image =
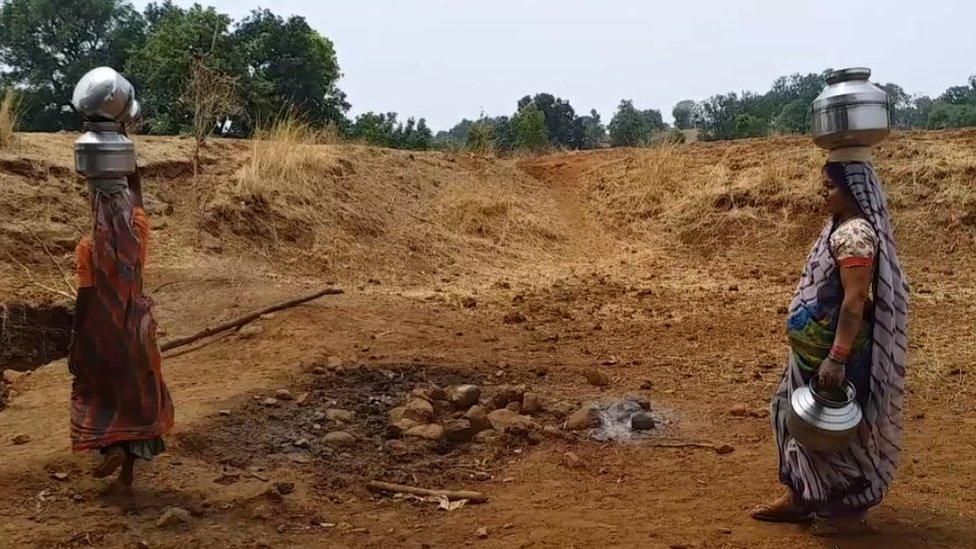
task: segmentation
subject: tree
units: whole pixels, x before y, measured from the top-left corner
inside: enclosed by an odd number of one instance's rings
[[[675,120],[675,126],[679,129],[690,129],[695,127],[700,117],[700,109],[697,103],[691,100],[682,100],[675,105],[672,111],[672,115]]]
[[[623,146],[641,146],[649,144],[652,140],[654,133],[664,130],[667,126],[663,121],[660,111],[652,109],[644,110],[639,110],[635,108],[631,100],[622,100],[616,112],[609,125],[610,144],[614,147]]]
[[[266,9],[254,11],[236,26],[233,37],[241,49],[246,72],[249,76],[246,85],[247,109],[253,120],[259,122],[276,117],[285,112],[297,113],[313,124],[342,124],[345,120],[345,113],[350,107],[345,94],[336,85],[341,74],[332,42],[311,28],[303,17],[294,16],[284,19]]]
[[[807,133],[810,129],[810,105],[801,99],[797,99],[785,105],[773,121],[773,128],[780,133]]]
[[[485,154],[494,151],[495,131],[494,125],[490,119],[483,116],[479,120],[472,123],[469,128],[466,143],[466,148],[472,151]]]
[[[513,121],[518,149],[539,152],[548,144],[548,133],[545,116],[535,103],[530,102],[521,107]]]
[[[193,111],[181,99],[192,76],[194,62],[202,59],[210,69],[235,77],[245,75],[236,41],[228,31],[231,20],[229,16],[219,13],[212,7],[205,8],[196,4],[187,10],[175,7],[153,8],[161,11],[154,23],[144,45],[128,62],[127,70],[141,91],[141,100],[149,131],[161,134],[170,134],[193,131]]]
[[[8,0],[0,4],[0,85],[21,89],[23,98],[21,128],[30,131],[51,131],[78,127],[79,117],[63,106],[71,100],[73,87],[85,72],[98,66],[106,65],[121,70],[129,54],[140,46],[144,38],[145,20],[128,3],[117,0],[74,0],[68,3],[49,0]]]
[[[199,164],[199,152],[206,139],[231,116],[241,112],[238,90],[238,83],[234,77],[208,67],[204,59],[198,59],[194,63],[189,81],[181,99],[193,112],[193,134],[195,138],[194,159],[194,175],[196,175]]]
[[[944,129],[976,126],[976,104],[954,104],[941,101],[937,101],[932,106],[928,118],[928,127],[931,129]]]
[[[744,113],[735,114],[734,120],[735,134],[735,138],[761,137],[767,135],[767,125],[765,121],[759,117]]]
[[[588,116],[577,117],[577,121],[581,127],[582,139],[580,146],[581,149],[593,149],[601,147],[605,144],[607,137],[606,127],[602,124],[600,115],[594,108]]]
[[[554,145],[560,145],[567,148],[578,149],[582,141],[582,129],[576,122],[575,111],[568,101],[556,97],[548,93],[540,93],[533,96],[525,96],[517,102],[519,112],[531,102],[544,116],[546,128],[549,138]]]

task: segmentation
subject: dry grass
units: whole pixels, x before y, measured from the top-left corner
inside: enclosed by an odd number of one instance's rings
[[[792,137],[638,149],[606,156],[604,161],[589,165],[586,175],[596,183],[590,186],[588,207],[594,217],[603,220],[608,229],[622,237],[660,233],[662,226],[685,242],[709,247],[754,241],[758,238],[773,238],[791,244],[819,229],[820,202],[817,196],[825,155],[802,138]],[[976,133],[972,133],[899,135],[879,149],[876,165],[896,215],[895,221],[908,245],[938,245],[946,254],[972,242],[976,219]]]
[[[204,229],[223,237],[227,232],[245,237],[272,256],[301,259],[300,266],[332,272],[358,269],[363,275],[380,272],[403,274],[409,264],[417,274],[478,263],[499,263],[514,257],[547,253],[560,238],[559,223],[551,206],[543,203],[542,186],[516,169],[514,163],[463,155],[399,151],[347,144],[337,145],[335,132],[319,132],[291,118],[261,132],[251,144],[247,159],[231,180],[219,182],[205,209]]]
[[[14,139],[14,131],[17,124],[19,98],[17,92],[11,90],[7,90],[0,100],[0,147],[5,147],[11,145]]]

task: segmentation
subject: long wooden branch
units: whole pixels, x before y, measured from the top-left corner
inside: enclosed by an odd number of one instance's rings
[[[191,343],[200,339],[208,337],[224,331],[242,326],[254,320],[262,315],[296,306],[326,295],[336,295],[344,293],[341,289],[333,288],[328,288],[305,296],[275,304],[234,319],[226,321],[217,325],[203,330],[192,335],[173,339],[163,343],[160,347],[161,351],[165,351]]]
[[[429,489],[405,485],[376,481],[372,481],[367,484],[367,489],[376,492],[405,493],[420,496],[429,496],[438,497],[443,496],[453,501],[464,499],[474,503],[482,503],[488,500],[487,496],[480,492],[460,490],[449,490]]]

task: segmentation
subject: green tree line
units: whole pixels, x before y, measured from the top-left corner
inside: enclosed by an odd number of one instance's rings
[[[156,134],[193,134],[200,138],[213,131],[242,137],[285,116],[298,117],[317,128],[330,126],[348,138],[388,147],[415,149],[446,147],[504,152],[552,149],[589,149],[608,146],[642,146],[660,140],[683,140],[682,130],[697,129],[702,140],[733,139],[810,131],[809,105],[824,87],[827,72],[780,76],[764,94],[748,91],[718,94],[701,101],[682,100],[673,107],[674,129],[665,123],[659,109],[637,107],[631,99],[621,100],[608,125],[595,110],[579,115],[568,101],[546,92],[519,98],[511,115],[464,120],[435,136],[423,118],[402,118],[395,113],[366,112],[350,119],[347,96],[337,85],[341,72],[333,44],[298,16],[284,18],[262,8],[237,21],[213,8],[197,4],[185,9],[168,0],[149,4],[141,13],[124,0],[1,0],[0,5],[0,88],[19,91],[19,128],[33,132],[80,128],[80,120],[67,103],[75,83],[88,69],[104,64],[123,71],[139,89],[145,123],[141,131]],[[976,126],[976,74],[964,85],[954,86],[935,98],[908,94],[896,83],[883,84],[890,98],[893,126],[904,129]]]

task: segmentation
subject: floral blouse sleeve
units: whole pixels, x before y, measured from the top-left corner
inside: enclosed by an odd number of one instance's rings
[[[830,246],[834,257],[841,268],[858,267],[873,267],[878,241],[876,233],[868,221],[862,218],[856,218],[845,222],[838,226],[830,237]]]

